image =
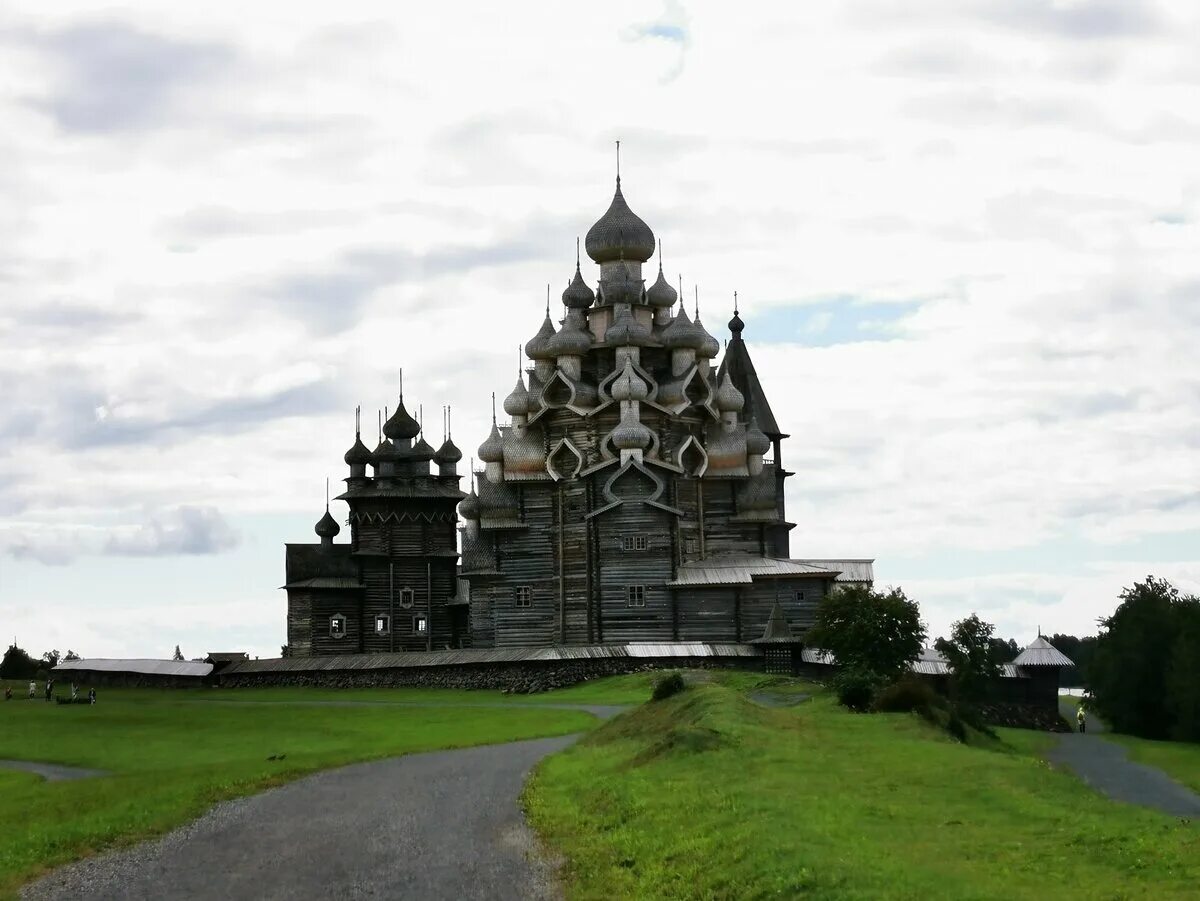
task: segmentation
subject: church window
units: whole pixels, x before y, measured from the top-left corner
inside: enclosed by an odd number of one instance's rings
[[[399,606],[403,608],[410,608],[413,606],[415,597],[415,590],[411,588],[400,588],[399,602]]]
[[[648,539],[646,535],[642,534],[632,534],[623,536],[622,541],[622,549],[625,551],[646,551],[648,548]]]
[[[375,633],[381,635],[386,635],[390,633],[390,617],[386,614],[379,614],[375,616]]]
[[[518,608],[530,608],[532,605],[532,586],[518,586],[515,590],[515,606]]]
[[[805,593],[802,589],[795,592],[795,600],[798,602],[804,602],[805,598]]]
[[[346,617],[340,614],[330,616],[330,638],[339,639],[346,637],[347,625]]]
[[[699,542],[697,538],[686,538],[684,541],[684,546],[685,552],[691,554],[698,553],[699,549]]]
[[[629,585],[627,588],[627,606],[632,607],[645,607],[645,585]]]
[[[428,621],[425,615],[418,615],[413,617],[413,632],[419,634],[426,634],[428,626]]]

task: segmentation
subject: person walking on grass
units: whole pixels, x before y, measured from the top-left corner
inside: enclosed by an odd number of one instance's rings
[[[1080,704],[1077,709],[1077,715],[1076,715],[1078,727],[1078,732],[1082,734],[1086,732],[1086,723],[1087,717],[1086,712],[1082,704]]]
[[[45,700],[48,702],[52,700],[52,695],[54,683],[53,678],[47,678],[45,689]]]
[[[30,679],[28,687],[28,699],[35,699],[36,695],[36,680]]]

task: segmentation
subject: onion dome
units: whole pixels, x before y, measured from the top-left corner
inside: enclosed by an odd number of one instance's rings
[[[628,206],[621,191],[620,180],[618,175],[614,197],[607,211],[588,231],[585,240],[585,249],[590,258],[597,263],[614,261],[623,258],[645,263],[655,251],[655,239],[651,230]]]
[[[744,324],[740,317],[738,310],[735,309],[734,314],[728,325],[729,331],[735,335],[735,336],[740,335],[744,328]]]
[[[525,344],[525,352],[527,357],[533,360],[553,360],[554,354],[548,352],[547,346],[548,342],[555,334],[555,329],[548,312],[537,334]]]
[[[647,291],[647,302],[652,306],[658,308],[671,308],[678,298],[677,292],[665,279],[660,262],[658,277],[654,284]]]
[[[445,464],[455,464],[461,461],[463,455],[460,449],[453,443],[451,439],[447,438],[434,455],[433,460],[440,465]]]
[[[578,262],[576,272],[573,279],[562,295],[563,302],[567,307],[577,309],[585,309],[591,306],[595,299],[594,293],[583,279]]]
[[[372,463],[377,466],[381,463],[386,462],[394,462],[401,456],[397,447],[389,440],[384,438],[372,453]]]
[[[602,292],[602,303],[607,304],[636,304],[642,301],[643,289],[641,280],[633,278],[626,265],[622,261],[614,277],[604,281],[601,286]]]
[[[514,427],[505,435],[503,453],[505,473],[539,473],[545,471],[545,446],[541,435],[530,429]]]
[[[689,348],[698,350],[704,342],[704,334],[696,328],[688,316],[685,308],[681,305],[680,311],[671,322],[663,331],[662,339],[665,346],[671,349]]]
[[[613,443],[619,450],[645,449],[652,441],[653,437],[649,429],[638,420],[630,419],[621,421],[611,434]]]
[[[478,520],[480,513],[479,499],[473,484],[470,492],[458,506],[458,511],[465,519],[472,520]]]
[[[547,348],[551,357],[568,356],[584,356],[592,346],[592,338],[590,333],[585,331],[568,319],[560,331],[547,341]]]
[[[703,337],[700,346],[697,348],[696,355],[698,359],[712,359],[716,357],[720,351],[720,344],[717,339],[708,333],[702,324],[698,314],[693,324],[697,332]]]
[[[383,425],[383,434],[390,439],[412,439],[418,435],[421,428],[419,423],[409,415],[405,408],[401,397],[395,412]]]
[[[765,455],[770,449],[771,445],[769,440],[765,434],[761,431],[757,424],[757,420],[752,417],[750,421],[746,435],[746,444],[748,454],[759,455]]]
[[[643,401],[649,396],[649,389],[646,383],[636,372],[628,360],[623,371],[611,385],[610,392],[614,400],[621,401]]]
[[[616,346],[646,346],[651,340],[651,331],[649,327],[641,323],[628,309],[622,308],[621,312],[617,315],[613,323],[605,332],[605,340],[608,344]]]
[[[723,412],[740,412],[744,405],[744,396],[733,384],[728,373],[726,373],[716,393],[716,407]]]
[[[478,447],[478,455],[480,460],[485,463],[494,463],[501,462],[503,458],[503,439],[494,421],[490,436]]]
[[[340,533],[340,527],[337,522],[331,515],[327,508],[324,515],[316,524],[314,528],[315,533],[323,539],[327,538],[331,539]]]
[[[355,444],[344,454],[344,460],[347,465],[366,465],[372,463],[372,456],[371,452],[361,440],[360,436],[356,435]]]
[[[519,377],[515,387],[505,400],[502,407],[509,416],[522,416],[527,414],[529,403],[529,395],[524,385],[523,379]]]
[[[410,451],[411,459],[426,462],[433,459],[435,452],[431,445],[428,444],[422,436],[415,442]]]

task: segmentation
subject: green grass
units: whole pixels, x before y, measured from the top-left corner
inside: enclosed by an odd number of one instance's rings
[[[528,814],[551,848],[563,854],[569,895],[575,898],[956,898],[1200,898],[1200,826],[1102,799],[1072,776],[1052,770],[1040,757],[1052,737],[1006,729],[986,748],[960,745],[913,716],[904,714],[855,715],[842,710],[824,692],[799,707],[767,710],[719,681],[637,709],[603,725],[569,750],[543,761],[524,794]]]
[[[367,699],[443,704],[439,706],[309,706],[294,701],[325,698],[350,699],[351,693],[280,689],[261,692],[280,703],[212,703],[212,699],[239,697],[247,701],[261,693],[208,690],[100,690],[98,705],[63,707],[40,700],[0,702],[0,756],[110,770],[111,777],[52,783],[22,772],[0,771],[0,897],[12,895],[18,885],[44,869],[99,850],[153,836],[195,817],[220,800],[251,793],[323,768],[399,754],[585,731],[596,722],[589,714],[514,702],[499,693],[453,693],[415,690],[371,693]],[[462,707],[463,695],[472,704],[485,699],[496,707]]]
[[[1116,741],[1128,748],[1131,759],[1163,770],[1178,782],[1200,793],[1200,744],[1181,742],[1148,740],[1126,735],[1107,733],[1104,739]]]

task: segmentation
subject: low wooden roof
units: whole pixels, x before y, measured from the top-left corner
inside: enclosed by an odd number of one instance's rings
[[[1054,667],[1067,667],[1074,666],[1073,661],[1064,654],[1058,650],[1043,637],[1039,636],[1013,660],[1013,664],[1019,667],[1035,667],[1039,666]]]

